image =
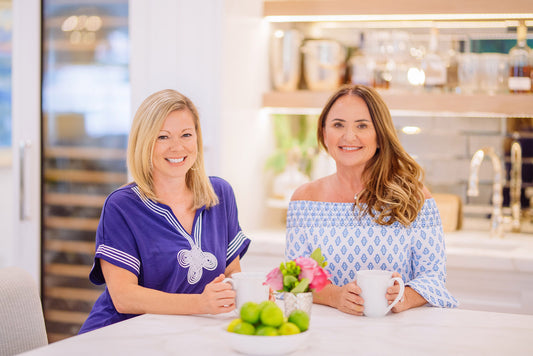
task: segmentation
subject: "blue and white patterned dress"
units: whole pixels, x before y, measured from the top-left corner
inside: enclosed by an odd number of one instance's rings
[[[445,265],[446,261],[444,238],[440,216],[434,199],[427,199],[414,222],[408,227],[396,222],[389,226],[378,225],[368,214],[358,218],[359,209],[354,212],[352,203],[341,203],[306,201],[290,201],[287,216],[286,259],[294,259],[301,256],[309,256],[315,248],[320,247],[328,263],[327,268],[335,285],[342,286],[354,280],[358,270],[379,269],[399,272],[407,286],[412,288],[428,301],[431,305],[441,307],[456,307],[458,302],[445,287],[446,269]]]

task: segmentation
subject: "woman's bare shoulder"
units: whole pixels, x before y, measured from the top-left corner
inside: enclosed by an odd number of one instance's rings
[[[428,200],[426,199],[431,199],[432,197],[431,193],[427,187],[425,186],[423,186],[423,190],[422,188],[424,195],[425,199]]]
[[[324,177],[304,184],[298,188],[296,190],[291,197],[291,201],[301,200],[318,201],[322,201],[321,196],[324,191],[325,182],[327,181],[328,177]]]

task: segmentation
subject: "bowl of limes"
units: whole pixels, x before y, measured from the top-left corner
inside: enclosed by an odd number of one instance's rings
[[[265,301],[259,304],[252,302],[248,302],[243,304],[239,312],[240,317],[233,320],[225,327],[225,333],[232,349],[241,353],[252,355],[270,355],[291,353],[302,347],[306,343],[308,336],[309,320],[309,316],[305,311],[299,310],[293,311],[289,317],[285,317],[282,310],[272,301]]]

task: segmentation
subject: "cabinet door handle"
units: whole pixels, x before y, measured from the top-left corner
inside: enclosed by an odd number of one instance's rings
[[[19,142],[19,217],[20,221],[29,220],[30,217],[26,210],[26,187],[25,183],[26,179],[25,175],[26,157],[26,150],[31,146],[31,142],[28,140],[24,140]]]

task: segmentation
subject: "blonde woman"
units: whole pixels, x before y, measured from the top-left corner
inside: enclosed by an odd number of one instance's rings
[[[362,315],[364,308],[364,301],[360,295],[361,291],[355,279],[357,270],[378,269],[393,271],[395,276],[401,276],[406,284],[403,300],[394,306],[392,312],[398,312],[426,304],[442,307],[456,307],[458,302],[445,288],[445,256],[443,232],[439,213],[435,202],[422,182],[423,172],[420,166],[408,155],[399,142],[388,108],[377,92],[371,88],[358,85],[349,85],[341,88],[330,98],[319,117],[317,134],[319,145],[326,150],[336,163],[336,173],[298,187],[292,197],[287,214],[287,236],[286,257],[290,259],[309,254],[319,246],[327,260],[332,283],[314,295],[314,302],[331,306],[349,314]],[[390,304],[398,295],[399,285],[389,287],[386,296]]]
[[[219,177],[207,177],[204,167],[201,130],[197,109],[187,97],[173,90],[163,90],[148,97],[140,106],[134,118],[129,137],[127,162],[134,181],[110,194],[104,205],[96,236],[96,254],[89,280],[96,284],[106,284],[106,289],[96,302],[80,333],[96,329],[144,313],[167,314],[217,314],[235,309],[235,293],[229,284],[221,282],[225,277],[240,270],[240,258],[245,254],[250,242],[239,226],[235,197],[231,186]]]

